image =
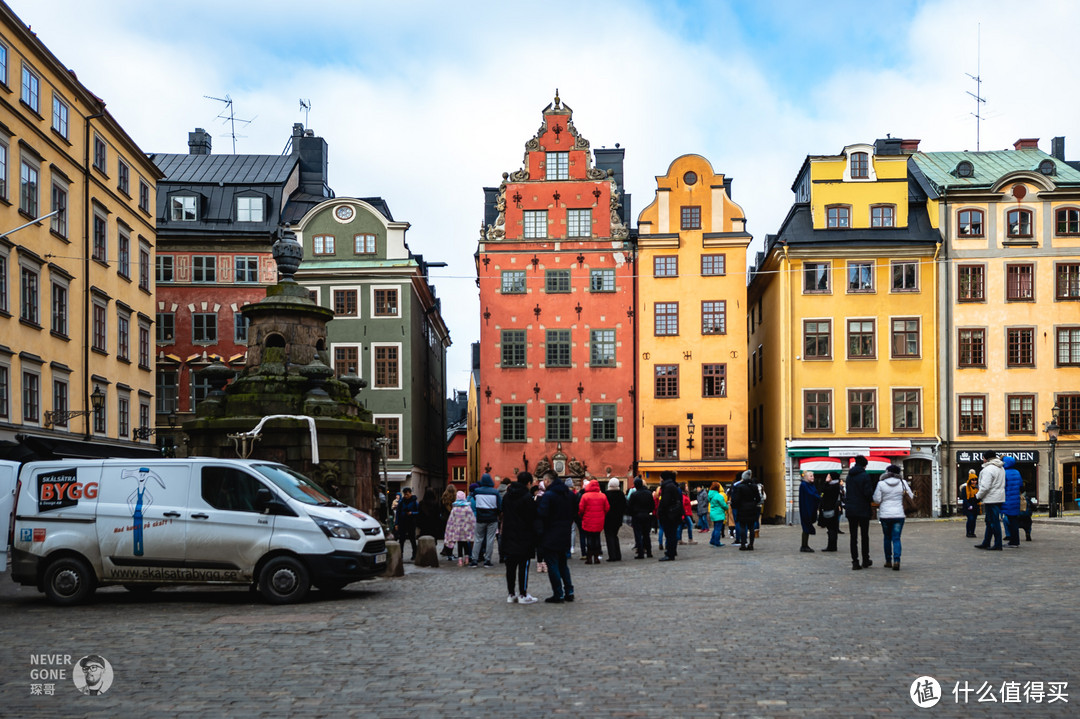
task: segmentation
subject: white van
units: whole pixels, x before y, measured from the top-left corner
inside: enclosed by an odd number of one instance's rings
[[[256,460],[189,458],[185,459],[120,459],[31,462],[20,468],[15,508],[11,572],[16,583],[36,586],[56,605],[76,604],[88,599],[98,585],[120,584],[133,591],[148,591],[161,584],[254,584],[267,601],[280,604],[301,601],[311,586],[335,591],[348,583],[386,571],[385,536],[377,520],[330,497],[317,485],[284,465]]]

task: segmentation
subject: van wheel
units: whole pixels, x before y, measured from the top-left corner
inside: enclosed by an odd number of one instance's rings
[[[68,606],[83,603],[89,599],[96,587],[96,579],[91,568],[84,560],[76,557],[64,557],[54,561],[47,566],[44,575],[44,591],[48,600],[55,605]]]
[[[282,604],[295,603],[304,599],[310,588],[310,581],[308,573],[304,565],[297,559],[287,556],[279,556],[268,561],[264,566],[259,577],[259,590],[266,601],[272,604]]]

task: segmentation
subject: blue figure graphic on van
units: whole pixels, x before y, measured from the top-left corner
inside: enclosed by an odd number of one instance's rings
[[[122,480],[133,476],[138,482],[136,489],[128,498],[128,502],[133,514],[133,556],[142,556],[144,552],[143,535],[143,511],[153,503],[153,496],[148,490],[146,484],[151,477],[164,489],[165,485],[161,477],[144,466],[138,469],[123,469],[121,475]]]

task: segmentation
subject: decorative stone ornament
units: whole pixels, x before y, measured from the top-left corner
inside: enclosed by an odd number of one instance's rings
[[[278,271],[282,277],[282,281],[294,282],[294,276],[301,262],[303,255],[303,249],[297,240],[295,233],[285,228],[280,228],[276,233],[278,238],[272,246],[272,255],[277,265]]]

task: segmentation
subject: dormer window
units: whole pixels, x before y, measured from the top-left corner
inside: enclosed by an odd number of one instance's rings
[[[175,196],[170,199],[170,218],[174,221],[197,221],[196,196]]]
[[[842,205],[835,205],[826,207],[827,228],[850,228],[850,214],[851,210],[850,206]]]
[[[890,228],[895,226],[895,205],[875,205],[871,207],[871,226],[877,228]]]
[[[869,179],[869,157],[867,152],[855,152],[850,155],[850,166],[851,170],[850,175],[852,179]]]
[[[1010,210],[1007,215],[1007,236],[1010,238],[1028,238],[1032,237],[1032,213],[1028,210]]]
[[[1042,174],[1048,176],[1052,176],[1056,174],[1056,165],[1054,161],[1050,159],[1045,159],[1038,165],[1038,171]]]
[[[956,177],[969,178],[973,176],[973,164],[969,161],[965,160],[960,162],[959,162],[954,171]]]
[[[265,213],[264,211],[265,203],[263,197],[238,197],[236,200],[236,218],[237,222],[263,222]]]

